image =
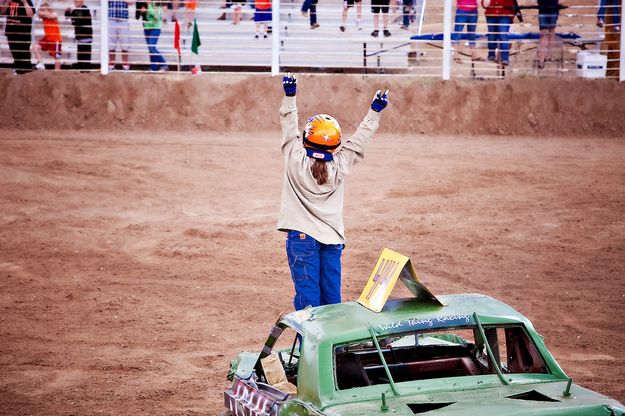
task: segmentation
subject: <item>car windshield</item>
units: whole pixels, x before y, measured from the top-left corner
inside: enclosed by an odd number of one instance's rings
[[[504,374],[525,373],[549,373],[548,367],[535,344],[527,334],[522,325],[483,325],[484,333],[494,359],[491,359],[477,327],[469,326],[439,329],[430,331],[417,331],[376,337],[388,369],[394,382],[431,379],[437,378],[493,374],[499,371]],[[389,383],[388,375],[373,339],[367,339],[334,346],[336,387],[340,390],[371,385]]]

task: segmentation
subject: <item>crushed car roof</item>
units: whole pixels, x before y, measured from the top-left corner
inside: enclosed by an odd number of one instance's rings
[[[389,300],[382,311],[378,313],[372,311],[355,302],[349,302],[310,308],[285,314],[281,321],[304,335],[314,336],[321,343],[329,342],[334,343],[370,337],[370,326],[379,335],[445,327],[471,325],[475,323],[474,314],[478,314],[481,323],[523,323],[531,328],[531,323],[517,311],[505,303],[481,294],[460,294],[458,295],[443,295],[438,297],[446,306],[420,302],[413,298]]]

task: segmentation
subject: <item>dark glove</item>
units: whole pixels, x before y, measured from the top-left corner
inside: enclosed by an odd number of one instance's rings
[[[373,101],[371,105],[371,109],[377,112],[381,111],[387,106],[388,102],[388,90],[378,90],[375,95]]]
[[[290,74],[292,73],[287,73],[283,78],[282,82],[283,84],[283,88],[286,95],[287,96],[291,97],[296,95],[297,81],[297,80],[294,75]]]

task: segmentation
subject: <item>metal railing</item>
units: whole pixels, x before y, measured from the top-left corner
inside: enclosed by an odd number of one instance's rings
[[[310,14],[302,15],[302,2],[273,0],[269,34],[255,37],[257,31],[254,4],[240,0],[179,0],[159,5],[162,17],[156,49],[166,63],[168,72],[188,71],[197,65],[207,71],[221,70],[277,73],[289,70],[364,73],[380,73],[449,79],[471,78],[476,79],[529,76],[540,77],[604,77],[625,80],[625,57],[619,52],[625,48],[625,39],[620,34],[620,22],[613,17],[621,14],[623,0],[617,0],[611,11],[602,15],[602,26],[598,26],[598,5],[586,0],[569,0],[565,9],[560,10],[552,40],[546,44],[538,24],[539,16],[533,0],[519,0],[524,20],[515,19],[509,24],[486,22],[483,8],[479,6],[474,39],[463,25],[461,33],[454,30],[457,11],[453,0],[390,0],[386,28],[382,12],[379,17],[378,37],[372,36],[374,18],[370,5],[354,2],[347,10],[340,0],[322,0],[316,7],[316,22],[313,26]],[[76,7],[67,0],[61,0],[49,5],[57,14],[62,38],[59,62],[64,69],[96,70],[103,73],[124,69],[118,45],[113,68],[109,66],[109,38],[108,0],[85,0],[92,17],[93,34],[89,63],[78,59],[79,40],[71,20],[65,17],[65,9]],[[137,13],[139,2],[128,7],[128,66],[133,71],[150,71],[150,53],[141,17]],[[42,19],[35,15],[30,39],[13,41],[36,46],[45,35]],[[14,61],[6,36],[0,36],[0,65],[11,66]],[[509,59],[502,61],[503,41],[489,42],[489,35],[502,28],[506,29]],[[194,19],[201,42],[197,55],[191,52]],[[44,49],[41,54],[46,68],[54,68],[55,59]],[[174,47],[175,18],[180,28],[180,55]],[[8,32],[7,17],[0,17],[0,31]],[[36,56],[22,54],[28,65],[36,65]],[[489,43],[496,48],[495,55],[488,49]],[[384,36],[385,27],[391,36]]]

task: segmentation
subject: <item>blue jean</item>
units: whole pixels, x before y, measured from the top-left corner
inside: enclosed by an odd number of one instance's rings
[[[509,16],[486,16],[488,28],[488,56],[492,61],[496,56],[496,49],[499,49],[501,62],[506,64],[509,63],[509,51],[510,47],[509,38],[509,28],[513,18]]]
[[[166,67],[166,62],[164,58],[156,48],[157,43],[162,29],[144,29],[144,33],[148,47],[149,55],[151,64],[150,65],[150,70],[155,71],[159,70],[162,67]]]
[[[410,24],[410,16],[412,5],[413,7],[414,0],[402,0],[402,7],[403,5],[402,11],[403,15],[402,20],[402,25],[407,28]]]
[[[311,25],[317,24],[316,4],[317,6],[318,0],[304,0],[304,1],[301,8],[302,12],[309,12],[310,24]]]
[[[454,31],[452,34],[451,39],[456,42],[461,39],[461,34],[465,25],[466,25],[469,42],[470,46],[476,46],[476,26],[478,19],[478,13],[477,9],[474,11],[470,11],[456,10]]]
[[[557,22],[559,14],[556,12],[557,13],[547,14],[539,14],[538,18],[539,22],[539,29],[542,30],[555,29],[557,26]]]
[[[614,0],[600,0],[600,4],[597,15],[598,18],[605,21],[606,9],[609,9],[608,13],[613,15],[613,25],[620,25],[620,21],[621,13],[619,5],[621,4]]]
[[[286,248],[287,256],[295,289],[294,306],[297,311],[308,306],[317,306],[341,302],[341,257],[344,246],[343,244],[324,244],[305,234],[298,231],[291,231],[287,232]]]

